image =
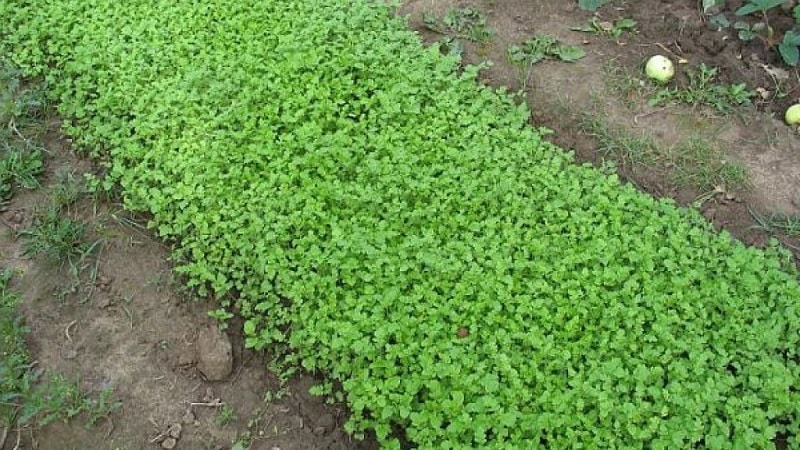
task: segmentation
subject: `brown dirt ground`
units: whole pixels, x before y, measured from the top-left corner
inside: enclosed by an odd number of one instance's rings
[[[207,382],[196,369],[194,354],[198,331],[209,323],[207,311],[214,306],[179,290],[180,282],[172,278],[168,247],[153,238],[113,203],[96,204],[84,198],[70,212],[95,224],[94,235],[105,243],[97,257],[97,278],[70,293],[71,278],[62,270],[22,257],[16,234],[46,202],[47,186],[52,185],[55,170],[88,171],[92,167],[72,153],[68,142],[53,132],[47,140],[50,154],[43,190],[20,192],[0,217],[0,263],[23,269],[15,287],[24,295],[32,354],[42,369],[80,378],[88,392],[112,386],[124,407],[94,428],[86,429],[81,423],[55,424],[31,434],[23,432],[22,449],[159,449],[159,437],[172,423],[184,424],[177,449],[228,449],[246,432],[255,437],[251,449],[375,449],[375,441],[356,442],[340,428],[348,413],[340,406],[328,406],[306,393],[314,378],[299,375],[290,381],[286,398],[265,403],[264,394],[280,389],[276,376],[267,370],[269,356],[245,350],[234,326],[229,329],[234,350],[234,373],[226,382]],[[465,63],[492,62],[492,67],[483,71],[480,79],[491,85],[517,91],[521,82],[506,58],[506,48],[540,32],[555,36],[567,43],[582,45],[588,56],[574,64],[543,62],[534,67],[526,93],[532,112],[532,124],[556,130],[553,141],[575,151],[577,162],[602,163],[596,140],[577,124],[586,111],[634,133],[647,133],[667,145],[697,135],[716,143],[732,159],[747,167],[753,188],[713,194],[700,209],[717,227],[727,229],[748,244],[763,245],[771,235],[757,229],[748,208],[764,213],[800,214],[800,141],[796,133],[771,116],[800,98],[800,75],[787,69],[788,80],[781,82],[785,97],[766,99],[734,116],[720,117],[707,110],[686,107],[650,108],[636,90],[615,89],[614,80],[639,80],[643,61],[653,53],[666,53],[686,59],[692,68],[703,62],[720,68],[720,81],[743,82],[775,93],[776,82],[766,70],[779,62],[756,43],[743,44],[705,26],[695,0],[614,1],[597,13],[603,21],[626,17],[637,20],[639,32],[614,39],[569,30],[592,17],[572,0],[407,0],[400,10],[428,44],[443,37],[424,28],[422,12],[441,15],[450,8],[470,6],[483,10],[496,34],[484,45],[466,44]],[[621,176],[648,192],[687,204],[707,193],[674,183],[659,167],[620,166]],[[218,425],[216,408],[188,405],[206,398],[218,399],[234,409],[236,417],[230,424]],[[800,243],[795,237],[776,235],[786,246],[797,251]],[[188,409],[194,412],[195,420],[183,421]],[[686,83],[681,69],[675,83]]]

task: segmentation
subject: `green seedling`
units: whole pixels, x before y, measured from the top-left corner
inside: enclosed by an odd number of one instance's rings
[[[657,87],[655,83],[650,83],[643,80],[639,74],[634,75],[627,69],[616,61],[608,61],[604,66],[604,72],[605,86],[608,91],[621,99],[626,107],[632,110],[639,106],[641,99],[650,95],[656,91]]]
[[[56,181],[54,185],[50,190],[51,201],[55,208],[62,210],[74,204],[81,196],[85,191],[82,182],[72,172],[63,170],[56,173]]]
[[[246,429],[239,432],[236,440],[232,445],[231,450],[246,450],[250,448],[256,440],[265,438],[265,432],[264,428],[265,424],[262,422],[264,411],[264,407],[259,407],[251,411],[249,420],[248,420]]]
[[[756,93],[748,89],[745,83],[726,85],[716,83],[717,69],[701,63],[697,71],[688,70],[689,84],[684,87],[669,87],[658,90],[653,97],[649,98],[648,104],[652,106],[662,105],[666,103],[683,103],[693,106],[703,105],[708,106],[722,113],[730,113],[737,107],[749,105]]]
[[[56,421],[67,422],[82,414],[86,414],[85,426],[90,429],[100,420],[106,418],[121,407],[121,402],[113,398],[113,390],[109,388],[103,390],[95,397],[81,390],[79,381],[72,381],[61,375],[56,374],[44,377],[33,389],[20,411],[18,419],[19,424],[33,425],[38,427],[45,426]]]
[[[625,32],[635,32],[637,23],[634,20],[627,18],[618,19],[613,22],[602,21],[596,17],[592,17],[587,23],[581,26],[570,28],[575,31],[586,32],[618,38]]]
[[[792,216],[778,213],[774,213],[766,215],[761,214],[748,207],[749,212],[757,224],[754,228],[762,230],[768,233],[780,233],[794,237],[800,237],[800,216]]]
[[[28,189],[33,189],[39,186],[37,178],[43,171],[44,167],[42,151],[38,148],[26,145],[14,146],[5,143],[5,148],[0,149],[0,203],[8,200],[12,195],[14,186],[19,186]]]
[[[104,388],[94,396],[84,394],[83,399],[83,411],[86,415],[85,427],[89,428],[93,427],[99,422],[106,419],[122,407],[122,402],[118,399],[114,397],[114,390],[111,388]]]
[[[522,91],[526,89],[530,74],[534,65],[543,60],[550,59],[554,59],[566,62],[575,62],[585,56],[585,51],[577,46],[561,44],[559,40],[553,37],[545,35],[535,35],[522,44],[510,46],[507,50],[507,55],[510,63],[517,68],[522,88]]]
[[[423,22],[428,29],[435,32],[457,38],[481,43],[487,41],[495,32],[487,26],[487,18],[481,11],[475,8],[468,7],[466,8],[455,8],[451,9],[440,19],[429,13],[423,14]]]
[[[709,14],[712,10],[714,8],[725,4],[725,0],[700,0],[700,6],[703,14]]]
[[[767,20],[767,12],[772,9],[779,7],[784,4],[787,0],[747,0],[746,3],[736,10],[735,14],[738,16],[744,16],[756,13],[760,13],[766,22]]]
[[[778,49],[781,56],[785,63],[791,66],[797,66],[800,62],[800,28],[795,28],[795,29],[787,31],[784,35],[782,40],[778,46]]]
[[[236,420],[236,415],[234,409],[228,405],[223,405],[218,409],[216,419],[216,423],[220,426],[224,426]]]
[[[12,149],[32,149],[36,146],[31,138],[42,134],[46,127],[43,120],[46,112],[46,104],[44,92],[38,84],[24,83],[21,71],[0,56],[0,140],[2,144],[0,150],[0,158],[3,152]],[[4,181],[0,178],[0,184]]]
[[[229,322],[234,316],[234,314],[224,307],[223,307],[208,311],[208,316],[216,320],[218,328],[224,330],[228,328]]]
[[[584,114],[581,120],[581,129],[586,133],[595,137],[598,143],[598,152],[606,157],[611,157],[618,164],[623,167],[629,167],[654,164],[659,156],[659,149],[657,143],[647,135],[634,135],[629,132],[608,125],[601,117],[593,113]]]
[[[581,127],[584,132],[597,138],[598,153],[611,158],[622,167],[633,168],[640,166],[649,166],[653,169],[660,168],[672,177],[676,184],[690,187],[703,191],[719,188],[727,190],[744,189],[751,185],[745,168],[740,164],[726,160],[724,153],[705,140],[695,137],[687,141],[669,146],[662,145],[646,134],[635,135],[623,129],[610,126],[601,118],[594,114],[585,114],[581,122]]]
[[[739,163],[727,160],[724,153],[706,140],[693,136],[688,142],[679,143],[669,153],[670,165],[673,170],[676,183],[693,187],[702,191],[720,190],[725,191],[745,189],[750,187],[750,181],[745,167]]]
[[[31,189],[38,187],[37,177],[43,170],[43,149],[24,135],[26,129],[23,124],[38,128],[43,128],[40,120],[42,103],[39,99],[40,95],[38,91],[23,88],[20,72],[0,57],[0,204],[10,199],[15,186]]]
[[[737,32],[739,39],[745,42],[760,39],[768,50],[777,48],[778,53],[787,65],[796,66],[800,63],[800,5],[793,7],[792,14],[797,26],[788,30],[781,36],[769,23],[769,12],[784,4],[785,0],[750,0],[735,11],[737,17],[759,15],[759,20],[754,23],[742,20],[733,23],[722,13],[709,18],[709,25],[720,30],[732,26]]]
[[[457,38],[451,37],[446,37],[439,42],[439,44],[442,52],[445,54],[454,56],[460,59],[463,55],[464,51],[464,46],[462,41]]]
[[[737,21],[733,25],[740,40],[747,42],[757,39],[761,40],[768,49],[777,48],[778,52],[785,63],[790,66],[797,66],[800,62],[800,26],[785,32],[782,37],[776,34],[773,28],[769,26],[766,22],[757,22],[752,24],[744,21]],[[717,28],[722,29],[730,26],[730,22],[722,15],[712,17],[710,23]]]
[[[44,99],[44,93],[35,84],[33,88],[24,85],[21,71],[13,66],[6,60],[0,57],[0,120],[5,125],[15,126],[15,122],[42,119],[46,103]]]
[[[738,21],[733,24],[733,28],[737,31],[737,35],[740,40],[747,42],[751,41],[759,37],[763,37],[767,42],[771,42],[774,34],[773,30],[764,23],[762,22],[757,22],[753,24],[742,21]]]
[[[29,370],[30,361],[26,345],[25,338],[28,330],[24,325],[22,316],[16,311],[21,298],[9,290],[9,285],[13,272],[9,269],[3,269],[0,273],[0,424],[3,428],[3,438],[0,442],[0,448],[4,448],[4,441],[8,431],[16,422],[21,409],[30,393],[32,382],[32,375]]]
[[[77,272],[82,267],[82,263],[99,247],[100,241],[90,242],[87,234],[88,224],[63,216],[58,208],[50,207],[43,213],[36,216],[31,227],[21,232],[20,235],[23,239],[23,250],[25,255],[29,257],[43,256],[50,261],[61,265],[68,264],[73,272]]]

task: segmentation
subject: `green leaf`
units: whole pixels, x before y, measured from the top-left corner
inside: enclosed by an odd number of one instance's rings
[[[246,336],[251,336],[255,334],[256,332],[256,325],[255,321],[251,319],[246,321],[245,322],[243,326],[243,330]]]
[[[730,27],[731,23],[729,19],[723,14],[719,14],[712,16],[709,20],[709,25],[715,28],[724,29]]]
[[[735,11],[735,15],[739,16],[743,16],[751,14],[757,11],[759,11],[759,8],[757,4],[753,3],[746,3],[746,4],[742,6]]]
[[[789,44],[783,43],[779,45],[779,51],[785,63],[791,66],[797,66],[800,61],[800,49],[797,44]]]
[[[724,5],[725,4],[725,0],[702,0],[702,3],[703,13],[706,14],[713,8],[716,6]]]
[[[579,0],[579,8],[590,11],[595,11],[606,4],[610,2],[610,0]]]
[[[748,15],[758,11],[759,12],[765,13],[769,10],[777,7],[785,3],[787,0],[748,0],[748,3],[747,3],[736,10],[735,14],[739,16]]]
[[[627,30],[633,29],[636,27],[637,23],[635,20],[627,18],[623,18],[618,20],[614,22],[614,26],[617,28],[622,29],[629,29]]]
[[[800,30],[789,30],[784,34],[783,43],[784,44],[792,46],[800,46]]]
[[[582,48],[575,46],[560,46],[557,51],[558,58],[566,62],[573,62],[579,60],[585,56],[585,52]]]

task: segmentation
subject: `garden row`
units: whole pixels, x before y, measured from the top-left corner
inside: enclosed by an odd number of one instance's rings
[[[0,7],[0,46],[31,76],[43,77],[77,146],[105,162],[108,172],[99,187],[120,186],[127,208],[152,214],[152,225],[164,239],[175,242],[175,257],[190,286],[221,301],[217,316],[242,315],[248,346],[289,349],[288,360],[340,382],[353,413],[347,427],[356,434],[373,429],[384,448],[400,448],[399,436],[420,448],[765,448],[778,436],[796,436],[800,426],[799,314],[800,288],[784,252],[748,249],[725,234],[714,233],[697,214],[643,194],[592,168],[574,165],[569,154],[551,144],[527,124],[528,112],[509,96],[478,85],[474,68],[459,73],[457,61],[423,45],[387,7],[360,0],[205,0],[48,0],[6,0]]]

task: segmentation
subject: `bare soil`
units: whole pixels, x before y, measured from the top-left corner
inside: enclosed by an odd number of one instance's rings
[[[94,276],[83,276],[78,285],[65,269],[23,257],[17,232],[29,225],[36,212],[44,207],[56,170],[70,170],[78,174],[92,170],[91,164],[75,156],[68,142],[57,134],[57,122],[46,143],[50,153],[42,189],[18,193],[6,210],[0,213],[0,264],[21,269],[15,288],[23,294],[31,351],[40,369],[78,378],[88,392],[112,386],[123,408],[91,429],[78,422],[54,424],[34,433],[22,432],[20,449],[158,449],[178,423],[181,427],[177,449],[231,449],[236,441],[251,441],[251,449],[376,449],[375,440],[353,441],[341,428],[348,415],[344,407],[327,405],[306,393],[315,380],[309,375],[295,376],[288,384],[286,397],[265,401],[265,394],[281,390],[277,376],[268,370],[270,355],[245,350],[235,322],[227,331],[233,350],[233,372],[225,381],[211,382],[198,370],[197,338],[213,322],[206,313],[215,306],[181,290],[171,271],[170,250],[116,204],[82,199],[69,210],[71,215],[94,223],[92,235],[103,242],[92,269]],[[449,8],[471,6],[485,13],[495,34],[484,44],[466,43],[465,63],[491,62],[493,66],[480,72],[483,83],[517,92],[522,85],[517,70],[507,62],[506,49],[538,33],[554,36],[569,44],[582,45],[588,56],[573,65],[551,60],[535,65],[525,93],[532,111],[532,124],[553,129],[552,141],[575,152],[578,163],[601,164],[606,157],[598,152],[598,142],[579,125],[582,114],[594,114],[633,133],[646,134],[668,145],[698,135],[718,145],[729,158],[746,166],[753,187],[735,191],[724,188],[710,194],[675,182],[658,166],[618,166],[621,176],[653,195],[672,198],[685,206],[702,198],[699,209],[711,222],[749,244],[764,245],[772,235],[797,253],[800,243],[797,238],[756,229],[751,211],[800,215],[800,140],[797,133],[772,116],[800,98],[799,72],[780,65],[775,53],[758,42],[742,43],[732,35],[710,29],[697,10],[697,0],[615,1],[599,11],[598,17],[609,22],[622,17],[636,19],[638,33],[627,33],[617,39],[569,30],[592,17],[572,0],[407,0],[400,11],[428,44],[444,37],[425,28],[422,13],[442,16]],[[619,80],[639,80],[644,59],[656,52],[687,60],[689,68],[704,63],[720,68],[720,82],[745,82],[770,94],[733,116],[721,116],[706,109],[685,107],[653,108],[634,90],[619,89]],[[220,402],[231,408],[235,417],[228,423],[219,423]],[[787,76],[785,80],[775,80],[776,66]],[[686,83],[683,69],[674,83]],[[728,0],[730,12],[742,2]]]

